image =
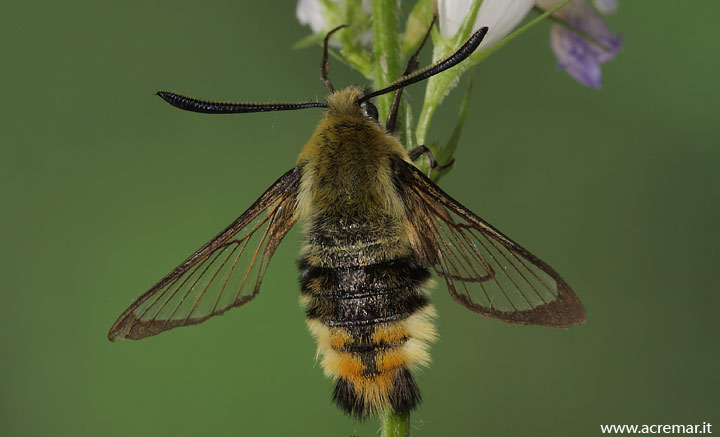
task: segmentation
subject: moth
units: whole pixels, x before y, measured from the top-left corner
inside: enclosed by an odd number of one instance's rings
[[[152,287],[122,313],[109,332],[109,340],[142,339],[177,327],[195,325],[255,299],[272,255],[288,231],[299,221],[304,222],[304,244],[300,256],[300,302],[306,313],[308,329],[315,338],[324,373],[336,381],[333,399],[343,411],[360,419],[385,409],[404,414],[417,407],[421,396],[412,372],[429,362],[428,346],[435,338],[433,319],[436,315],[428,297],[432,271],[445,282],[452,299],[474,312],[510,323],[562,328],[585,322],[585,309],[567,283],[548,265],[449,196],[412,163],[428,150],[421,148],[408,152],[392,133],[400,94],[404,88],[459,64],[476,49],[489,29],[480,29],[454,54],[434,65],[413,73],[418,59],[414,55],[404,77],[382,89],[370,92],[356,85],[335,91],[328,78],[328,38],[337,28],[326,36],[321,76],[330,94],[325,102],[251,104],[202,101],[170,92],[158,92],[165,101],[183,110],[219,114],[325,108],[324,116],[298,156],[296,165],[274,182],[246,212]],[[372,98],[396,90],[394,103],[385,126],[380,123]]]

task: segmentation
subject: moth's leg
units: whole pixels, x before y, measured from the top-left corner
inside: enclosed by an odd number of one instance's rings
[[[395,132],[398,111],[403,88],[399,88],[395,93],[394,97],[388,116],[386,123],[386,130],[391,133]],[[421,44],[416,51],[411,57],[409,61],[403,76],[404,77],[412,73],[417,69],[419,64],[418,57],[424,46],[429,38],[431,31],[436,20],[436,16],[434,16]]]
[[[454,158],[450,160],[447,164],[443,165],[439,165],[434,156],[431,150],[424,145],[419,145],[412,149],[408,152],[409,156],[413,162],[420,158],[420,157],[424,155],[428,157],[429,162],[428,175],[429,178],[432,170],[443,171],[447,169],[453,165],[455,160]]]
[[[347,27],[347,25],[340,25],[327,33],[324,39],[324,48],[322,61],[321,68],[321,79],[325,85],[329,93],[334,94],[335,90],[330,81],[328,76],[329,72],[329,58],[328,56],[329,40],[333,33],[343,28]]]

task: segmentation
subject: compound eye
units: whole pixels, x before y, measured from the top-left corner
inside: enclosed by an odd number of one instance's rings
[[[361,104],[366,116],[372,120],[376,122],[378,122],[378,111],[376,107],[371,102],[367,101]]]

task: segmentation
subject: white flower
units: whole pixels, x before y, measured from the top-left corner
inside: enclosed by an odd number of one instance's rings
[[[479,49],[487,48],[500,40],[508,34],[522,21],[534,4],[534,0],[483,0],[477,14],[473,28],[473,32],[485,26],[489,28],[488,32]],[[472,4],[473,0],[438,0],[437,3],[440,32],[445,39],[451,39],[457,32]]]
[[[305,25],[309,25],[313,32],[314,33],[319,33],[325,30],[327,26],[326,9],[320,0],[299,0],[296,9],[296,15],[299,22]]]
[[[327,31],[342,24],[349,24],[338,17],[334,16],[328,9],[322,0],[298,0],[296,11],[296,15],[299,22],[305,25],[309,25],[314,33],[322,33]],[[363,0],[358,4],[364,14],[370,14],[372,10],[372,4],[371,0]],[[334,4],[342,6],[351,6],[359,0],[329,0]]]

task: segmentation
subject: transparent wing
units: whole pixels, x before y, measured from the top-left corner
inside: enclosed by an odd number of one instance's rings
[[[555,327],[564,327],[584,323],[586,315],[582,304],[568,285],[551,267],[454,200],[411,164],[403,161],[396,164],[396,171],[404,183],[404,196],[409,218],[415,233],[414,240],[418,256],[428,265],[432,265],[439,276],[445,280],[451,296],[458,302],[477,313],[512,323],[534,324]]]
[[[270,187],[254,204],[229,226],[141,296],[119,317],[108,334],[109,340],[145,338],[176,327],[201,323],[211,317],[248,302],[257,295],[265,270],[277,246],[295,222],[296,194],[299,178],[299,171],[294,169],[287,172]]]

